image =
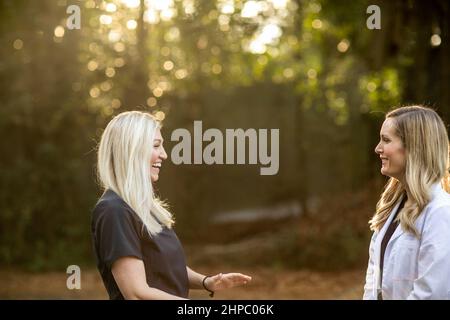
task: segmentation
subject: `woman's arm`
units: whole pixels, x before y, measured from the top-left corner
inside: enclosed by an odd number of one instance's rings
[[[369,256],[368,265],[367,269],[366,274],[363,299],[366,300],[375,300],[378,298],[373,295],[375,283],[374,285],[373,281],[375,269],[374,260],[374,246],[376,237],[374,232],[372,236],[369,248]]]
[[[418,276],[413,285],[413,290],[407,298],[409,300],[438,299],[443,300],[450,299],[450,245],[449,241],[450,227],[450,206],[446,205],[433,210],[433,212],[429,212],[424,228],[418,258]]]
[[[203,285],[202,283],[205,276],[205,275],[198,273],[194,271],[188,267],[186,267],[189,281],[189,288],[192,289],[203,289]]]
[[[169,294],[161,290],[155,288],[149,287],[146,281],[145,267],[143,261],[134,257],[124,257],[115,261],[112,266],[112,273],[121,293],[125,299],[160,300],[184,300],[183,298]]]
[[[252,279],[251,277],[240,273],[229,273],[223,274],[221,273],[213,276],[209,276],[205,281],[205,286],[211,291],[216,291],[230,288],[241,285],[246,284]],[[201,274],[194,271],[187,266],[187,271],[189,280],[189,284],[191,289],[203,289],[203,280],[205,276]]]

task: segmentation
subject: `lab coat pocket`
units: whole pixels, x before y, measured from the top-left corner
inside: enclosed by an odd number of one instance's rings
[[[417,265],[418,245],[416,241],[407,239],[402,239],[398,244],[398,246],[395,251],[394,263],[393,270],[393,280],[412,281],[416,280],[417,274]]]

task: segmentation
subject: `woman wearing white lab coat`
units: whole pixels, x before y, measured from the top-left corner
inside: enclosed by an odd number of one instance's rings
[[[419,106],[398,108],[388,113],[380,131],[380,141],[375,150],[381,160],[381,173],[390,177],[377,205],[376,212],[370,222],[370,228],[374,231],[369,248],[369,259],[364,290],[364,299],[382,300],[397,299],[450,299],[450,207],[449,142],[446,127],[436,112],[431,109]]]

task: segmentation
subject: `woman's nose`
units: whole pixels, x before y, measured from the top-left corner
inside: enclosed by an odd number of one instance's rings
[[[375,148],[375,153],[377,154],[381,154],[382,152],[381,148],[380,147],[380,142]]]
[[[166,152],[164,148],[165,147],[162,147],[162,151],[160,155],[160,158],[164,160],[168,158],[166,157],[168,157]]]

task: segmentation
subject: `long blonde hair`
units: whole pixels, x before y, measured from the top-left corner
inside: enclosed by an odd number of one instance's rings
[[[156,235],[161,231],[163,225],[170,228],[174,222],[171,214],[154,194],[150,173],[151,167],[150,161],[155,131],[161,127],[160,121],[148,113],[138,111],[122,112],[113,118],[108,124],[102,135],[98,150],[97,172],[99,181],[104,189],[110,189],[117,193],[139,216],[150,235]]]
[[[400,212],[397,218],[405,231],[413,233],[416,237],[420,237],[414,223],[430,200],[431,185],[440,182],[445,191],[450,192],[449,160],[449,141],[446,128],[442,120],[434,110],[421,106],[409,106],[395,109],[386,115],[386,119],[390,118],[394,120],[397,136],[400,137],[406,152],[405,186],[398,180],[391,177],[388,182],[376,206],[376,212],[369,222],[371,231],[379,231],[383,226],[391,212],[402,196],[406,195],[406,189],[411,198],[408,205]]]

